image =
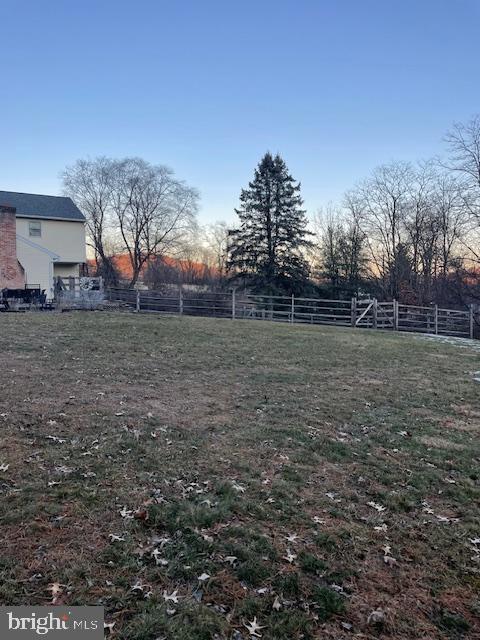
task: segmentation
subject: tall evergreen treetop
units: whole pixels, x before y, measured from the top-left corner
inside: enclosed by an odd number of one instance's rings
[[[249,184],[248,188],[241,191],[239,208],[235,210],[240,219],[240,227],[229,232],[229,270],[233,278],[241,278],[257,291],[273,293],[278,292],[292,293],[301,291],[309,276],[309,267],[303,255],[304,250],[311,246],[308,236],[306,212],[302,209],[303,201],[300,195],[300,184],[294,181],[283,159],[278,154],[274,157],[267,152],[256,169],[253,180]]]

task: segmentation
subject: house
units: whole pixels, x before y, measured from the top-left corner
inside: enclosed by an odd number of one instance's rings
[[[0,191],[0,289],[19,289],[28,286],[39,287],[44,290],[48,299],[53,298],[53,283],[56,276],[80,276],[86,259],[85,217],[70,198],[53,196]]]

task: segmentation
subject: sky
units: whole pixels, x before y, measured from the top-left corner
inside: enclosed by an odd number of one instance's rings
[[[224,220],[234,224],[239,193],[252,177],[255,166],[267,150],[281,153],[295,179],[300,180],[308,214],[333,201],[341,201],[343,193],[378,165],[396,159],[414,161],[444,152],[443,136],[454,121],[466,121],[480,110],[478,47],[480,39],[480,0],[135,0],[0,0],[1,45],[0,50],[0,190],[61,194],[60,171],[78,158],[140,156],[151,162],[170,166],[178,176],[199,189],[201,197],[200,223]]]

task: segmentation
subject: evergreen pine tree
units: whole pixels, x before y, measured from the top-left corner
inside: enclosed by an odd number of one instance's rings
[[[300,184],[295,182],[282,158],[278,154],[274,157],[267,152],[255,170],[254,179],[249,184],[248,188],[241,191],[239,208],[235,210],[240,219],[240,228],[229,231],[229,270],[234,279],[242,279],[257,292],[268,293],[299,293],[308,281],[309,267],[303,255],[305,249],[311,246],[305,212],[302,208],[303,201],[300,195]]]

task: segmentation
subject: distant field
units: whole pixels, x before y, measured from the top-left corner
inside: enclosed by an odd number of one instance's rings
[[[112,637],[128,640],[244,640],[261,636],[265,640],[379,638],[394,639],[480,638],[480,384],[472,379],[480,366],[480,351],[413,336],[357,330],[193,318],[165,318],[131,314],[75,313],[68,314],[0,315],[0,427],[0,521],[1,527],[0,604],[104,604]]]

